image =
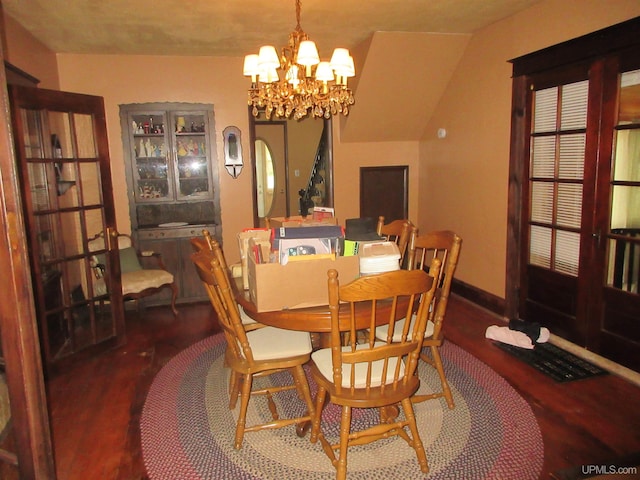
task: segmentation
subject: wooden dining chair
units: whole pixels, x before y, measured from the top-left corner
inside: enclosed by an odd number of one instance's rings
[[[318,386],[311,439],[315,443],[318,439],[337,472],[336,479],[346,479],[348,447],[365,444],[394,435],[400,436],[414,449],[422,472],[428,473],[428,462],[417,427],[411,397],[419,389],[420,381],[415,373],[428,316],[428,308],[436,288],[435,278],[420,270],[401,270],[361,277],[343,286],[339,285],[338,272],[333,269],[328,272],[329,307],[331,314],[331,328],[330,347],[312,353],[311,373]],[[376,340],[372,335],[366,343],[357,344],[355,331],[366,327],[357,321],[356,308],[362,308],[363,304],[371,311],[366,317],[367,327],[372,329],[381,322],[394,329],[396,320],[416,311],[416,320],[410,328],[406,325],[398,342]],[[322,411],[327,395],[330,402],[342,407],[339,442],[332,444],[324,435],[321,427]],[[351,432],[351,415],[354,408],[380,408],[380,424]],[[343,345],[339,309],[349,310],[348,343]],[[388,414],[388,409],[399,403],[403,406],[404,416],[394,417]],[[432,275],[437,276],[441,264],[436,258],[431,266]],[[379,312],[382,306],[392,305],[385,315]],[[404,430],[409,427],[411,436]]]
[[[403,267],[411,232],[413,226],[412,222],[406,219],[395,220],[385,225],[385,216],[379,216],[376,231],[377,235],[384,237],[386,240],[395,242],[398,246],[400,253],[400,265]]]
[[[229,407],[234,410],[240,397],[240,405],[234,442],[234,448],[241,449],[245,432],[250,432],[310,422],[313,417],[314,406],[303,367],[309,360],[312,349],[310,334],[306,332],[267,327],[247,332],[241,322],[237,303],[230,285],[228,274],[222,267],[213,251],[203,250],[190,255],[193,261],[217,315],[227,342],[225,362],[231,370]],[[307,412],[304,416],[289,418],[280,418],[272,395],[289,390],[297,390],[298,396],[306,402]],[[246,419],[249,400],[255,395],[261,395],[266,398],[273,420],[265,423],[247,426]],[[293,378],[293,383],[282,385],[277,383],[261,389],[253,389],[253,378],[278,373],[287,370]]]
[[[207,229],[202,229],[202,237],[194,237],[189,240],[195,252],[199,252],[205,250],[213,251],[222,269],[227,272],[227,273],[231,282],[232,275],[227,263],[222,249],[216,239],[212,237],[210,233]],[[246,314],[243,308],[239,306],[240,315],[242,323],[247,331],[263,327],[264,326]]]
[[[412,398],[414,403],[440,397],[444,397],[450,409],[456,407],[453,398],[444,370],[439,350],[444,341],[443,328],[452,282],[457,265],[461,249],[462,239],[455,233],[451,231],[434,231],[421,236],[417,227],[413,226],[408,251],[408,269],[428,270],[430,262],[436,257],[443,263],[438,275],[438,287],[431,306],[423,343],[423,347],[429,347],[430,355],[422,351],[420,358],[437,370],[442,386],[442,391],[426,395],[417,395]],[[376,338],[381,339],[387,339],[389,330],[386,326],[376,328]],[[396,323],[393,341],[400,337],[404,321]]]

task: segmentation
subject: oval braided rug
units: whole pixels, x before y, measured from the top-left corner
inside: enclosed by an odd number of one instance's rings
[[[141,418],[142,459],[151,480],[224,479],[335,479],[335,471],[319,444],[311,444],[308,436],[297,438],[294,426],[245,434],[243,446],[238,452],[232,447],[238,410],[228,410],[228,369],[223,368],[224,336],[218,334],[189,347],[166,364],[155,378],[146,399]],[[531,408],[505,380],[476,358],[450,342],[441,347],[445,371],[454,395],[455,409],[449,410],[443,398],[415,404],[419,431],[425,447],[430,469],[427,476],[420,471],[413,449],[403,440],[397,437],[350,448],[348,454],[348,479],[508,479],[516,480],[537,479],[543,464],[543,446],[539,428]],[[281,417],[302,414],[305,408],[294,391],[274,395]],[[340,414],[338,407],[328,403],[323,415],[324,435],[331,441],[337,440]],[[265,399],[259,396],[250,400],[247,425],[271,418]],[[421,393],[439,389],[439,379],[434,369],[420,362]],[[377,422],[376,409],[353,409],[352,431]],[[288,373],[281,373],[272,382],[288,381]],[[253,386],[263,385],[268,379],[259,379]],[[310,388],[315,394],[315,385],[310,381]]]

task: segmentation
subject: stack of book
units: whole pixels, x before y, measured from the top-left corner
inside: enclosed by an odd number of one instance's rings
[[[312,226],[301,228],[292,228],[284,227],[272,229],[271,247],[273,251],[279,252],[279,263],[286,264],[290,261],[301,260],[311,260],[323,258],[334,258],[341,255],[344,239],[344,233],[342,227],[335,225],[327,225],[325,226]]]

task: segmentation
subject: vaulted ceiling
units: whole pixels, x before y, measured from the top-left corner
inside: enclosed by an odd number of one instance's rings
[[[344,46],[353,50],[358,77],[355,84],[356,104],[349,120],[348,139],[355,141],[417,140],[422,132],[421,127],[428,118],[471,34],[477,30],[531,6],[541,0],[304,0],[301,4],[301,27],[317,43],[321,56],[328,57],[335,46]],[[288,35],[296,26],[296,0],[101,0],[0,0],[4,11],[55,53],[205,56],[243,56],[257,51],[262,44],[271,43],[278,47],[286,44]],[[395,90],[412,91],[415,80],[429,87],[427,95],[406,100],[406,105],[392,104]],[[357,122],[358,118],[371,119],[375,111],[384,113],[377,122]],[[411,53],[420,51],[417,57]]]

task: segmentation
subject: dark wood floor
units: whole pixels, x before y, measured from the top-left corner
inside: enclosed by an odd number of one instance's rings
[[[46,382],[58,478],[62,480],[110,479],[129,480],[145,478],[140,446],[139,420],[146,393],[156,373],[175,355],[186,347],[219,330],[209,304],[180,305],[180,319],[175,321],[168,308],[148,309],[141,314],[129,311],[127,321],[128,340],[125,347],[103,354]],[[530,404],[537,418],[544,440],[544,464],[541,478],[570,478],[566,470],[583,465],[607,465],[617,459],[640,452],[640,388],[612,375],[565,384],[558,384],[529,367],[514,360],[484,338],[485,327],[502,322],[498,317],[454,295],[450,304],[445,332],[448,340],[462,347],[487,364],[506,379]],[[564,475],[551,476],[559,471]]]

